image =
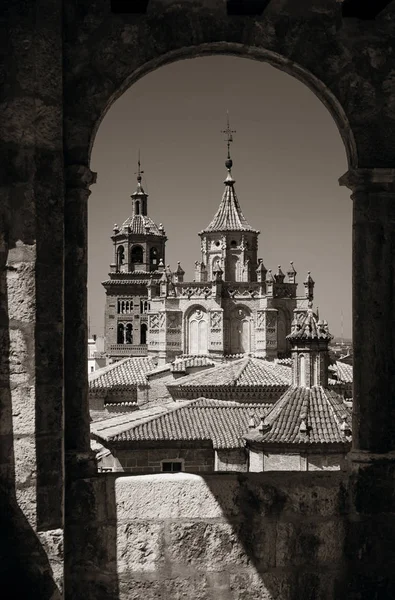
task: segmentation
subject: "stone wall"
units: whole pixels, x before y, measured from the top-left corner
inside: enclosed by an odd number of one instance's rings
[[[162,461],[183,461],[183,470],[194,473],[199,472],[212,472],[214,469],[214,451],[212,447],[194,448],[183,447],[177,448],[163,448],[159,447],[155,448],[155,442],[153,442],[150,448],[144,449],[129,449],[114,451],[111,456],[107,456],[102,459],[98,466],[107,469],[111,468],[115,471],[134,473],[158,473],[162,472]]]
[[[219,449],[215,451],[215,471],[227,471],[246,472],[248,469],[248,458],[246,450],[243,448],[238,449]]]
[[[129,477],[103,476],[93,480],[83,480],[76,484],[76,492],[82,496],[81,518],[85,519],[85,527],[81,528],[76,514],[73,527],[76,544],[75,568],[73,579],[80,597],[111,600],[182,600],[340,600],[344,570],[344,557],[346,494],[345,479],[338,474],[215,474],[202,476],[180,473]],[[93,497],[107,500],[95,504]],[[87,499],[91,507],[84,514]],[[100,545],[92,551],[96,539]]]

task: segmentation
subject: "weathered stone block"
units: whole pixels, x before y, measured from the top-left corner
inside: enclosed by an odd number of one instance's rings
[[[308,565],[312,563],[320,563],[335,564],[341,562],[344,542],[344,523],[340,519],[336,520],[312,522],[306,521],[297,523],[287,522],[278,522],[277,527],[276,556],[276,566],[287,566]]]
[[[199,570],[218,571],[228,568],[244,566],[249,563],[249,559],[244,548],[237,531],[230,523],[212,523],[198,522],[194,523],[178,521],[169,525],[168,543],[166,547],[166,554],[172,563],[186,563]],[[269,553],[269,540],[266,545]]]
[[[155,571],[158,567],[160,563],[164,562],[164,550],[163,527],[161,523],[135,521],[131,523],[119,523],[117,527],[117,560],[119,572],[126,570],[137,572],[151,571]]]
[[[140,519],[149,518],[192,518],[202,516],[206,518],[222,517],[222,510],[206,483],[200,476],[182,473],[172,474],[148,475],[144,477],[122,478],[117,479],[115,483],[116,498],[118,509],[118,518],[129,520],[135,518]]]

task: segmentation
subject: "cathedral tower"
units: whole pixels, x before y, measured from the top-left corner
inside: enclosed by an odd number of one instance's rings
[[[230,128],[228,115],[227,127],[223,132],[227,137],[227,144],[228,150],[225,164],[228,172],[225,181],[225,189],[218,209],[209,225],[199,233],[201,240],[202,266],[208,280],[216,279],[213,274],[218,264],[222,270],[224,282],[251,282],[257,279],[256,270],[258,266],[257,253],[259,231],[251,227],[243,215],[234,187],[235,182],[231,172],[233,162],[230,156],[230,144],[233,140],[232,134],[236,132]]]
[[[105,327],[106,352],[110,360],[116,360],[126,356],[140,356],[147,353],[148,312],[149,308],[148,289],[159,285],[165,258],[166,235],[162,223],[158,227],[148,215],[148,195],[142,187],[142,174],[139,156],[137,176],[137,189],[132,195],[132,215],[124,221],[121,227],[114,226],[112,238],[114,246],[114,261],[110,266],[110,280],[102,282],[106,292]]]

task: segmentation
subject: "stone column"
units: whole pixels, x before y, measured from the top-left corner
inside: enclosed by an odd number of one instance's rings
[[[347,172],[339,181],[340,185],[345,185],[352,190],[353,210],[353,323],[354,369],[353,402],[354,406],[353,437],[353,452],[380,454],[395,451],[395,169],[359,169]]]
[[[87,201],[90,194],[89,186],[96,182],[96,174],[84,165],[75,164],[66,167],[65,224],[65,300],[64,304],[65,316],[64,328],[65,346],[65,443],[66,477],[71,478],[93,474],[95,470],[94,456],[90,449],[87,361],[88,332],[87,327]]]
[[[350,471],[345,548],[345,578],[348,598],[389,598],[395,595],[395,553],[393,541],[395,533],[395,495],[394,490],[395,468],[395,223],[395,169],[360,169],[348,171],[339,181],[352,190],[353,210],[353,335],[354,357],[353,404],[353,446],[350,456]]]

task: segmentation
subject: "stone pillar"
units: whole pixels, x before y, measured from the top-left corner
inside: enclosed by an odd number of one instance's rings
[[[66,478],[86,476],[95,472],[94,456],[90,449],[87,361],[88,334],[87,325],[87,200],[90,194],[89,186],[96,182],[96,174],[84,165],[75,164],[66,167],[65,226],[65,298],[64,302],[65,316],[64,326],[65,340],[65,442]]]
[[[360,169],[350,171],[340,179],[340,185],[346,185],[352,190],[353,210],[353,334],[354,356],[353,407],[353,448],[348,457],[350,466],[348,520],[345,544],[345,577],[347,588],[347,598],[389,598],[395,595],[395,553],[393,541],[395,533],[395,495],[394,490],[395,468],[395,242],[395,169]]]
[[[353,342],[354,346],[353,423],[353,452],[381,454],[395,451],[395,169],[360,169],[349,171],[339,181],[340,185],[345,185],[352,190],[353,210]]]

